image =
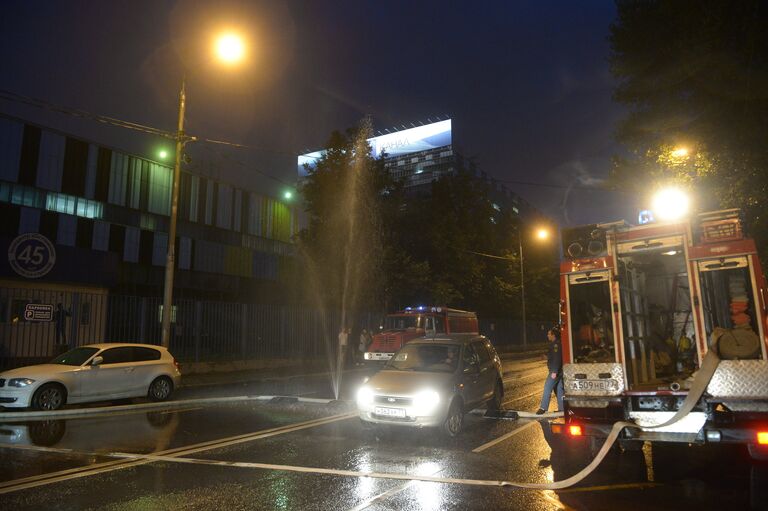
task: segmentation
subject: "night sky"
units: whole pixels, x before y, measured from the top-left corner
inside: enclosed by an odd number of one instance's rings
[[[612,101],[613,80],[608,67],[609,46],[607,36],[616,11],[613,2],[504,2],[324,1],[257,2],[149,1],[116,2],[92,1],[43,2],[5,0],[0,7],[0,88],[60,105],[174,131],[178,90],[184,73],[188,83],[187,128],[192,135],[250,145],[250,150],[200,143],[190,149],[192,170],[275,195],[295,179],[295,154],[321,147],[332,130],[354,126],[364,114],[372,115],[376,130],[447,115],[453,118],[455,148],[475,159],[481,168],[499,180],[536,182],[555,186],[508,185],[533,204],[565,225],[635,218],[637,205],[618,194],[582,190],[606,177],[612,156],[620,150],[612,135],[624,110]],[[150,136],[0,100],[1,111],[152,158],[162,141]],[[227,26],[250,35],[248,63],[239,69],[224,69],[211,60],[209,48],[212,33]]]

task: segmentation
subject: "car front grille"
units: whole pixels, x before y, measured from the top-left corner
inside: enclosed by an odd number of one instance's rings
[[[374,401],[378,404],[386,405],[391,406],[410,406],[412,403],[412,398],[397,397],[391,396],[375,396]]]

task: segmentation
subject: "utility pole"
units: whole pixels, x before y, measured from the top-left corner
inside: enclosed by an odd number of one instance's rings
[[[175,250],[175,245],[177,222],[180,181],[180,168],[183,150],[187,140],[184,131],[185,105],[186,101],[185,94],[186,81],[183,77],[179,98],[179,106],[178,127],[176,137],[176,148],[175,161],[172,179],[172,191],[165,274],[164,293],[162,312],[161,346],[169,348],[172,311],[172,302],[175,262],[176,257]]]
[[[524,261],[522,239],[522,232],[518,231],[519,233],[519,248],[520,266],[521,288],[522,319],[523,325],[523,346],[524,350],[527,349],[527,337],[526,314],[525,286],[524,279]]]

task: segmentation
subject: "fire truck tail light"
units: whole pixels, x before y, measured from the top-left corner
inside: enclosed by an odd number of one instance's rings
[[[757,441],[759,445],[768,445],[768,431],[759,431],[757,434]]]
[[[561,424],[552,424],[551,427],[552,432],[558,434],[564,433],[563,432],[563,425]]]
[[[583,434],[582,427],[579,425],[570,425],[568,430],[570,435],[573,436],[582,436]]]

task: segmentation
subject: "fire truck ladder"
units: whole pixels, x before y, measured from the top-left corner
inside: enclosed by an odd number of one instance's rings
[[[629,355],[633,384],[643,383],[649,381],[648,366],[648,361],[645,344],[649,330],[649,320],[647,312],[647,305],[645,295],[645,275],[641,272],[624,264],[624,277],[620,286],[622,303],[626,305],[623,312],[625,331],[624,333]]]

